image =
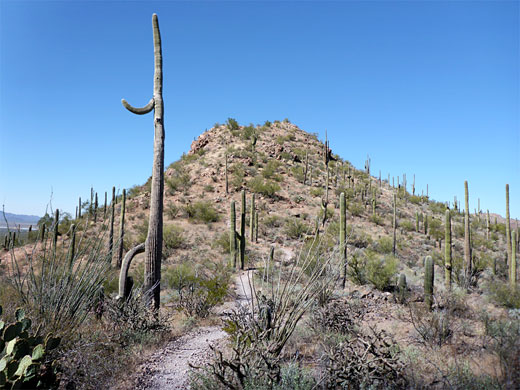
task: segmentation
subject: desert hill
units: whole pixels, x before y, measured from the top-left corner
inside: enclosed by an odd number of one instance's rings
[[[190,333],[192,328],[222,324],[222,309],[214,310],[232,291],[230,244],[230,212],[233,201],[236,207],[236,230],[241,224],[242,190],[245,194],[245,268],[260,275],[273,262],[283,275],[303,256],[318,264],[325,258],[337,258],[340,228],[340,193],[346,198],[347,273],[345,289],[335,284],[323,289],[312,309],[303,316],[279,358],[283,367],[293,361],[316,376],[325,375],[327,383],[356,380],[388,376],[392,388],[493,388],[515,388],[518,346],[509,335],[517,328],[502,328],[501,336],[489,330],[511,321],[507,310],[520,306],[520,291],[508,283],[509,269],[506,258],[506,228],[503,219],[477,212],[470,215],[471,227],[472,270],[468,278],[464,265],[464,212],[450,204],[452,258],[451,263],[452,289],[446,287],[445,246],[445,227],[447,204],[430,199],[413,187],[413,183],[374,176],[368,160],[364,169],[356,168],[335,150],[287,120],[243,127],[230,118],[226,124],[217,124],[199,136],[184,155],[166,168],[164,192],[164,237],[161,290],[163,326],[173,327],[175,335],[186,341],[198,333]],[[65,361],[69,380],[86,388],[105,386],[108,380],[115,389],[146,388],[141,376],[151,372],[145,356],[162,345],[137,341],[161,328],[143,320],[135,302],[126,321],[121,320],[120,306],[111,306],[117,294],[119,271],[116,267],[116,256],[112,256],[112,266],[103,285],[107,312],[82,330],[95,340],[90,349]],[[151,185],[149,181],[127,190],[123,253],[146,240]],[[58,247],[70,248],[70,223],[86,226],[84,235],[103,234],[103,246],[110,226],[111,205],[94,210],[87,201],[79,219],[60,223]],[[432,310],[425,310],[426,256],[432,257],[434,292]],[[103,353],[122,367],[139,366],[136,375],[120,378],[100,361]],[[137,289],[143,281],[143,255],[137,255],[129,271]],[[380,366],[370,368],[357,349],[367,345]],[[114,233],[117,241],[121,211],[121,196],[114,203]],[[83,369],[86,375],[97,371],[96,380],[85,383],[73,378]],[[251,231],[252,198],[259,229]],[[104,333],[111,343],[101,345],[93,328]],[[358,371],[346,373],[342,362],[348,360]],[[0,265],[8,263],[10,252],[3,252]],[[504,387],[485,387],[491,383],[501,383]],[[503,356],[513,361],[510,366],[504,364]],[[21,247],[13,250],[15,254],[23,253]],[[144,344],[150,349],[141,356]]]

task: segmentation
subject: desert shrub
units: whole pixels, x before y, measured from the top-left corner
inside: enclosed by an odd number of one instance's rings
[[[221,253],[230,253],[230,236],[229,232],[223,232],[214,240],[212,244],[212,248],[216,248],[220,249]]]
[[[416,305],[410,304],[409,309],[410,317],[410,321],[413,325],[417,333],[419,342],[430,347],[436,346],[440,347],[452,339],[453,333],[454,319],[453,312],[449,307],[441,308],[431,311],[428,310],[424,304]]]
[[[369,218],[370,222],[371,222],[379,226],[385,225],[384,224],[384,218],[381,216],[377,214],[371,214]]]
[[[324,194],[324,189],[321,187],[311,187],[310,192],[311,196],[316,197],[322,197]]]
[[[180,165],[176,165],[176,169],[173,171],[173,175],[165,180],[166,184],[170,194],[173,194],[179,190],[186,191],[191,187],[191,181],[189,173],[184,166]]]
[[[249,378],[245,381],[243,389],[246,390],[311,390],[316,389],[316,381],[313,377],[310,371],[294,362],[290,362],[282,365],[280,371],[280,376],[279,383],[273,384],[269,382],[266,378],[261,377]],[[202,390],[221,390],[223,385],[214,375],[206,371],[192,371],[190,377],[190,388]]]
[[[415,231],[415,224],[408,220],[404,220],[399,222],[399,226],[403,228],[406,231],[410,232]]]
[[[347,335],[359,327],[366,311],[366,308],[358,301],[332,300],[322,307],[319,307],[313,310],[309,325],[317,334],[324,334],[332,332],[340,334]]]
[[[347,274],[350,280],[356,284],[363,285],[367,283],[365,262],[364,255],[361,251],[356,251],[350,258],[348,264],[347,270]]]
[[[208,277],[195,269],[191,264],[183,263],[178,265],[169,267],[164,270],[164,278],[168,286],[175,291],[177,295],[177,299],[175,303],[177,309],[183,311],[190,316],[207,317],[213,307],[221,303],[227,295],[230,281],[230,273],[224,266],[216,266],[208,273]]]
[[[268,228],[272,228],[281,227],[283,223],[283,221],[282,217],[273,214],[266,217],[263,221],[263,225]]]
[[[286,236],[292,239],[298,239],[304,236],[310,228],[303,222],[297,218],[292,217],[285,219],[284,232]]]
[[[35,322],[42,326],[42,331],[49,331],[62,335],[74,335],[76,330],[84,321],[89,313],[100,299],[103,284],[111,265],[111,256],[106,247],[103,233],[90,234],[78,233],[76,237],[76,250],[73,257],[67,250],[54,250],[51,246],[50,240],[45,240],[42,251],[28,251],[21,255],[11,252],[11,266],[8,272],[10,282],[27,312],[31,314]],[[68,247],[69,243],[63,243]]]
[[[508,282],[504,282],[497,279],[489,282],[487,287],[490,295],[493,301],[497,304],[504,307],[512,309],[520,309],[520,288],[517,283],[515,286],[511,286]]]
[[[180,227],[172,224],[164,225],[163,234],[164,256],[168,257],[172,255],[175,249],[178,249],[183,247],[185,243],[184,230]]]
[[[325,373],[325,380],[326,388],[343,389],[406,389],[407,381],[405,374],[405,365],[401,357],[398,344],[384,331],[378,331],[370,327],[367,331],[352,331],[348,340],[342,342],[333,337],[329,337],[324,347],[323,369]]]
[[[513,388],[520,383],[520,309],[509,310],[507,318],[501,319],[491,319],[484,313],[485,334],[489,342],[487,344],[494,354],[499,358],[502,376],[503,388]]]
[[[266,179],[272,179],[277,181],[281,181],[281,176],[277,175],[276,172],[280,165],[280,162],[276,160],[270,160],[265,166],[262,171],[262,176]]]
[[[349,212],[350,212],[352,216],[359,216],[363,214],[364,210],[364,206],[359,202],[350,202],[347,204],[347,208]]]
[[[412,204],[419,205],[422,203],[422,198],[419,196],[413,195],[408,198],[408,199]]]
[[[135,226],[136,233],[137,233],[136,241],[137,245],[139,243],[145,242],[147,236],[149,223],[148,219],[143,217],[140,223]]]
[[[363,230],[359,229],[353,229],[349,226],[353,225],[347,225],[348,234],[349,240],[348,240],[350,244],[357,248],[366,248],[371,245],[372,241],[373,241],[371,236]]]
[[[254,133],[255,135],[255,128],[253,124],[248,125],[250,126],[245,126],[242,131],[241,134],[241,138],[244,140],[250,140],[253,135]]]
[[[312,266],[305,255],[301,255],[294,261],[289,270],[284,269],[283,273],[288,272],[295,277],[287,278],[279,278],[281,267],[269,267],[266,275],[258,283],[244,283],[250,286],[252,295],[259,298],[249,302],[249,305],[241,305],[227,315],[224,330],[230,334],[234,346],[228,355],[214,349],[215,357],[207,366],[205,372],[220,383],[222,388],[241,389],[248,383],[263,383],[270,389],[281,383],[283,362],[282,351],[302,317],[323,289],[332,286],[336,280],[337,274],[331,263],[332,257],[325,258],[317,262],[313,272],[305,279],[306,268]]]
[[[179,212],[179,208],[175,203],[171,202],[170,202],[166,205],[165,210],[165,212],[167,216],[171,219],[173,219],[177,216]]]
[[[231,174],[231,178],[230,183],[232,187],[236,190],[240,189],[242,186],[244,180],[245,174],[245,170],[242,164],[234,164],[229,167],[229,170]]]
[[[204,186],[203,191],[206,192],[214,192],[215,190],[214,186],[210,184],[208,184]]]
[[[184,206],[184,209],[190,221],[195,222],[205,223],[216,222],[219,220],[219,216],[218,212],[210,201],[197,201],[194,203],[189,203]]]
[[[140,194],[141,190],[141,186],[137,185],[133,185],[135,186],[130,187],[127,192],[127,198],[132,198]]]
[[[378,289],[384,291],[391,287],[391,286],[395,280],[398,262],[396,258],[390,255],[382,257],[374,254],[371,252],[367,252],[366,269],[366,279]]]
[[[226,125],[229,130],[234,131],[239,130],[239,125],[237,121],[233,118],[228,118],[226,122]]]
[[[260,176],[256,176],[248,182],[248,186],[251,190],[253,192],[269,197],[274,197],[276,193],[281,189],[279,185],[275,182],[269,180],[265,180]]]
[[[384,236],[386,237],[381,237],[376,243],[374,248],[378,253],[387,254],[392,253],[393,249],[393,239],[392,237]]]

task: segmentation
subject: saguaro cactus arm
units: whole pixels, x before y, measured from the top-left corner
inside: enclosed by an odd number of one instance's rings
[[[129,269],[131,262],[136,255],[145,251],[145,244],[141,243],[129,251],[125,256],[122,262],[120,273],[119,282],[119,291],[117,299],[126,298],[124,292],[125,294],[127,280]]]
[[[146,114],[150,112],[151,112],[154,107],[155,102],[154,98],[151,98],[151,99],[147,105],[143,107],[139,108],[134,107],[128,103],[125,99],[122,99],[122,103],[125,108],[129,111],[135,114],[140,115]]]

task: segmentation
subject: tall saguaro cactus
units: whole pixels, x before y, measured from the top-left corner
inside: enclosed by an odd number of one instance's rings
[[[340,226],[339,239],[340,245],[341,267],[340,273],[342,288],[345,288],[346,281],[347,261],[347,256],[346,233],[346,203],[344,191],[340,193]]]
[[[110,258],[111,260],[113,253],[113,243],[114,231],[115,203],[115,198],[116,200],[115,193],[115,187],[113,187],[112,190],[111,214],[110,222],[109,239],[109,243],[108,250],[111,257]]]
[[[153,97],[145,107],[135,108],[123,99],[122,103],[125,108],[134,114],[141,115],[154,111],[154,153],[151,190],[149,225],[145,246],[144,290],[147,291],[149,301],[153,301],[153,308],[158,310],[160,303],[160,289],[163,230],[163,203],[164,181],[164,140],[165,136],[164,127],[164,105],[162,95],[163,84],[161,39],[157,14],[152,16],[154,48],[154,88]]]
[[[233,268],[236,268],[237,258],[237,247],[236,224],[236,218],[235,201],[231,201],[230,210],[230,262]]]
[[[246,197],[245,190],[242,190],[241,195],[241,217],[240,222],[241,220],[240,235],[239,237],[240,241],[240,269],[243,270],[245,263],[245,253],[246,239],[245,235],[246,213]]]
[[[512,255],[510,265],[510,284],[514,287],[516,283],[516,253],[516,235],[517,233],[514,229],[512,232]]]
[[[452,250],[451,245],[451,216],[450,211],[448,208],[445,213],[445,285],[448,290],[451,289],[451,272],[452,268],[451,259]]]
[[[396,200],[396,195],[394,192],[393,197],[393,247],[392,252],[394,257],[396,254],[396,229],[397,225]]]
[[[464,258],[466,278],[466,285],[469,286],[469,280],[472,270],[471,240],[470,234],[469,199],[468,183],[469,182],[465,181],[465,208],[464,221],[465,225],[464,230],[465,234],[464,239]]]
[[[251,242],[254,242],[254,237],[255,217],[255,194],[253,193],[251,197],[251,201],[250,218],[250,238]]]
[[[431,256],[426,256],[424,266],[425,266],[424,275],[424,301],[428,310],[431,310],[432,305],[433,301],[434,283],[434,264]]]
[[[509,265],[511,262],[512,255],[511,238],[510,215],[509,208],[509,184],[506,184],[506,221],[506,229],[507,261]]]
[[[120,268],[122,263],[123,256],[124,238],[124,225],[125,217],[126,195],[126,191],[127,190],[123,189],[122,194],[121,210],[120,217],[120,228],[118,244],[117,261],[117,267]]]

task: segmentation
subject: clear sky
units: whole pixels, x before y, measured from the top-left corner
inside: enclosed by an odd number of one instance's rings
[[[469,181],[471,210],[480,198],[482,209],[505,214],[505,183],[510,183],[511,215],[520,218],[520,120],[519,1],[397,2],[389,1],[283,2],[65,1],[0,1],[0,201],[9,212],[42,215],[52,194],[52,205],[73,213],[79,196],[88,198],[91,185],[102,194],[114,185],[120,189],[144,183],[151,174],[153,142],[153,115],[136,116],[123,109],[120,100],[125,97],[133,106],[145,105],[152,96],[153,54],[151,16],[158,13],[163,43],[165,119],[165,162],[166,166],[188,151],[192,140],[208,128],[233,116],[242,124],[288,119],[305,130],[319,133],[322,138],[327,129],[332,150],[362,169],[368,153],[372,159],[372,171],[385,177],[406,174],[410,184],[414,173],[419,193],[428,184],[431,198],[442,201],[463,200],[464,180]]]

